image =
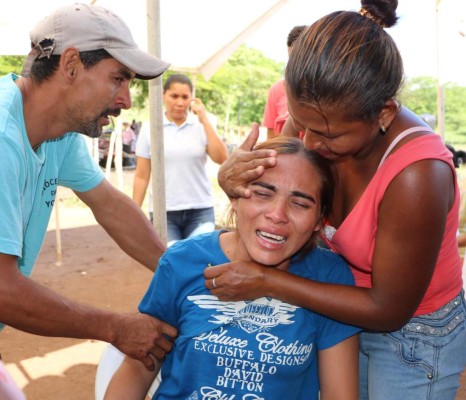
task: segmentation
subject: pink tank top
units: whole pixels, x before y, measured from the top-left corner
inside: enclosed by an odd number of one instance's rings
[[[463,286],[462,279],[462,265],[458,249],[456,237],[458,226],[460,201],[455,169],[452,160],[452,155],[442,142],[441,137],[435,134],[420,136],[408,142],[391,154],[389,154],[393,147],[404,137],[416,131],[425,131],[426,127],[417,127],[409,129],[398,136],[388,149],[381,162],[379,168],[356,205],[340,226],[329,238],[327,234],[327,241],[331,248],[345,257],[353,272],[357,286],[366,287],[371,287],[371,279],[372,261],[377,232],[378,207],[384,195],[386,189],[395,176],[410,164],[423,159],[436,159],[444,161],[450,165],[455,181],[455,197],[453,206],[447,216],[446,226],[439,255],[432,279],[425,295],[414,316],[426,314],[436,310],[460,293]]]

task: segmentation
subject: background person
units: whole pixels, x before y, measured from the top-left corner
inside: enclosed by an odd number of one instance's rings
[[[134,152],[135,154],[137,140],[141,127],[142,124],[141,121],[136,121],[134,118],[130,126],[131,128],[134,132],[136,136],[136,140],[132,142],[131,150],[133,154]]]
[[[316,153],[306,150],[299,139],[275,138],[258,147],[266,149],[275,149],[278,154],[277,167],[268,170],[257,180],[247,185],[253,194],[249,199],[241,198],[232,202],[237,228],[230,231],[222,230],[187,239],[170,247],[162,258],[149,288],[139,306],[140,311],[168,321],[179,329],[180,334],[162,367],[162,380],[154,398],[198,399],[205,398],[231,398],[357,400],[357,328],[342,324],[309,311],[271,298],[262,298],[246,302],[222,302],[208,292],[202,274],[206,265],[238,260],[257,260],[272,269],[287,270],[294,275],[337,284],[352,284],[353,280],[350,270],[340,257],[314,245],[322,222],[330,208],[334,182],[328,162]],[[105,400],[128,399],[144,399],[157,371],[149,372],[127,357],[107,388]],[[289,170],[300,170],[301,174],[289,174]]]
[[[119,314],[77,303],[61,296],[29,278],[43,242],[55,199],[58,186],[69,187],[91,209],[97,221],[127,254],[153,271],[165,247],[145,216],[133,201],[110,184],[90,155],[82,135],[98,137],[111,116],[118,116],[121,110],[131,108],[129,85],[132,78],[153,79],[167,70],[168,64],[138,48],[126,24],[112,12],[103,8],[87,4],[74,4],[60,8],[39,22],[30,33],[32,48],[23,68],[22,76],[8,74],[0,79],[0,144],[4,154],[0,161],[0,179],[5,186],[0,195],[0,321],[17,329],[39,335],[101,340],[111,343],[123,352],[143,362],[148,369],[154,366],[153,357],[162,358],[171,347],[170,338],[176,335],[176,330],[164,323],[142,314]]]
[[[123,151],[129,154],[133,153],[132,148],[134,143],[136,143],[136,139],[137,139],[136,135],[134,131],[131,127],[129,123],[130,122],[123,122],[122,125],[122,137]]]
[[[461,265],[456,236],[459,218],[459,189],[451,154],[441,140],[421,118],[399,104],[396,99],[403,77],[402,60],[394,42],[383,28],[395,25],[397,1],[365,0],[359,12],[338,11],[325,16],[306,29],[294,44],[285,73],[289,111],[295,130],[304,132],[304,145],[332,161],[336,184],[334,202],[325,231],[327,244],[347,260],[355,276],[356,286],[332,285],[299,278],[282,271],[245,263],[237,263],[205,269],[205,276],[213,294],[223,300],[240,300],[269,296],[304,307],[343,322],[367,328],[360,336],[360,398],[373,400],[422,399],[454,399],[459,385],[459,378],[466,365],[466,321]],[[264,169],[276,162],[271,152],[249,152],[257,132],[219,170],[219,181],[230,196],[251,196],[244,186],[246,180],[259,178]],[[216,279],[217,289],[211,285],[212,278]]]
[[[280,134],[283,126],[288,117],[287,102],[285,88],[285,79],[281,79],[270,87],[264,111],[262,123],[267,129],[267,137],[271,138]],[[290,55],[292,45],[306,27],[305,25],[300,25],[292,28],[287,37],[287,43],[288,55]]]
[[[214,128],[209,120],[205,106],[200,99],[192,97],[193,87],[191,80],[187,76],[180,74],[175,74],[168,77],[163,87],[163,101],[165,109],[163,125],[164,135],[164,155],[167,222],[167,236],[169,245],[178,240],[215,229],[215,221],[214,204],[211,185],[206,169],[207,157],[217,164],[223,163],[227,157],[228,153],[227,147]],[[147,126],[142,126],[136,148],[137,162],[133,188],[133,199],[140,207],[143,203],[151,175],[150,133]],[[152,200],[150,195],[149,204],[149,209],[152,213]]]

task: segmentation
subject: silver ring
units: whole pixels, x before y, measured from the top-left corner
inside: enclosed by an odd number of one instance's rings
[[[217,286],[215,282],[215,276],[212,281],[213,288],[217,288]]]

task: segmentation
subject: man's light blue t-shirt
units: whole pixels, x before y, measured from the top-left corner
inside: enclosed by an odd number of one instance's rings
[[[30,275],[43,242],[55,199],[58,186],[64,186],[76,191],[84,192],[93,189],[103,180],[103,174],[96,162],[91,157],[83,137],[77,133],[68,133],[59,138],[47,141],[41,144],[35,153],[31,147],[26,130],[23,112],[22,94],[14,82],[18,78],[13,73],[0,78],[0,181],[3,187],[0,191],[0,253],[10,254],[18,257],[18,266],[25,277]]]

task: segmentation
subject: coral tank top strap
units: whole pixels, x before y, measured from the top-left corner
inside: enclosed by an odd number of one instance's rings
[[[380,162],[378,168],[379,169],[382,164],[393,149],[399,142],[407,136],[411,134],[416,132],[429,130],[430,129],[424,126],[416,126],[418,127],[413,127],[408,129],[404,131],[395,138],[391,143],[387,149]]]

